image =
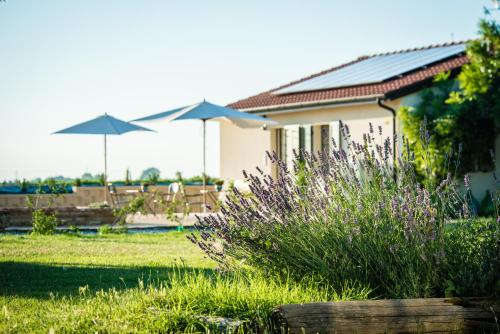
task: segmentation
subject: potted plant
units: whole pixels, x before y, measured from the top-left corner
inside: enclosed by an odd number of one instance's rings
[[[214,183],[215,183],[217,191],[221,191],[223,187],[224,181],[224,180],[217,179]]]

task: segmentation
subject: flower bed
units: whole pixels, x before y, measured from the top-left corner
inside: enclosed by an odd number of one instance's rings
[[[221,209],[221,214],[205,217],[197,225],[201,235],[192,237],[193,241],[223,268],[230,271],[240,267],[251,267],[277,277],[291,277],[297,280],[311,275],[325,284],[339,289],[346,284],[356,284],[373,290],[373,298],[415,298],[457,296],[500,296],[500,222],[495,218],[477,219],[471,201],[468,177],[465,181],[466,192],[459,191],[458,180],[450,174],[438,184],[432,178],[420,181],[414,171],[415,160],[422,159],[429,167],[434,160],[432,149],[426,148],[424,157],[414,157],[408,148],[393,165],[392,142],[376,138],[373,127],[361,143],[351,142],[348,127],[342,127],[343,137],[346,147],[312,154],[306,151],[297,152],[293,166],[288,165],[275,154],[269,154],[269,159],[278,167],[278,177],[274,178],[258,169],[255,175],[243,173],[249,184],[250,193],[242,193],[235,189]],[[494,194],[493,200],[498,211],[498,194]],[[427,138],[424,124],[422,137]]]

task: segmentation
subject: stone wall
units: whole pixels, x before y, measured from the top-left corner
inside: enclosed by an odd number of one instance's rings
[[[87,208],[65,207],[58,207],[54,208],[45,209],[45,212],[49,214],[55,213],[61,225],[69,226],[72,225],[78,226],[87,225],[93,225],[112,224],[114,220],[113,210],[109,208]],[[28,208],[0,208],[0,229],[10,227],[31,226],[32,210]]]
[[[105,193],[103,187],[73,187],[73,193],[56,195],[51,194],[37,195],[38,202],[37,207],[84,207],[88,206],[92,203],[103,202]],[[0,208],[27,208],[26,199],[28,195],[2,195],[0,197]],[[201,207],[200,203],[202,200],[201,191],[203,186],[185,186],[185,192],[188,196],[188,200],[191,204],[191,212],[201,212]],[[125,193],[128,191],[140,191],[140,186],[121,186],[116,188],[118,193]],[[150,186],[148,189],[149,192],[157,191],[162,194],[168,194],[168,186]],[[219,195],[213,192],[213,196],[208,196],[208,204],[214,206],[214,200]],[[207,190],[214,190],[214,186],[207,186]],[[108,194],[108,201],[112,205],[112,200]],[[178,198],[182,200],[182,195],[178,193]]]

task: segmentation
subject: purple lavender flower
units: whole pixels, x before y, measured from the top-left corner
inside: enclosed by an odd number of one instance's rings
[[[414,164],[407,159],[412,155],[407,138],[403,142],[408,148],[404,156],[398,152],[392,152],[392,140],[387,138],[378,146],[372,136],[366,134],[362,143],[351,141],[348,127],[342,123],[341,130],[345,144],[343,149],[317,152],[295,152],[294,171],[274,153],[265,153],[277,171],[275,177],[258,168],[254,174],[245,171],[243,175],[249,184],[250,193],[236,189],[228,195],[218,214],[199,218],[195,226],[200,231],[189,238],[211,258],[227,268],[241,261],[270,273],[283,273],[283,268],[287,268],[293,277],[300,278],[313,272],[326,277],[345,277],[359,272],[359,262],[363,261],[363,273],[348,278],[375,280],[368,282],[370,286],[385,286],[376,280],[380,273],[376,271],[382,262],[390,271],[393,265],[401,266],[400,255],[421,265],[424,260],[432,269],[440,260],[439,246],[443,238],[443,222],[450,217],[449,212],[450,203],[457,209],[463,203],[455,203],[454,184],[450,175],[433,191],[420,185],[414,173]],[[455,218],[461,214],[465,217],[470,215],[466,204],[460,212],[452,212]],[[393,153],[399,153],[395,157],[396,169],[389,162]],[[427,132],[422,132],[422,138],[428,138]],[[378,132],[382,135],[382,128],[378,126]],[[373,134],[373,124],[368,133]],[[366,245],[370,247],[353,247]]]
[[[464,179],[464,186],[468,189],[470,189],[470,176],[469,174],[465,174]]]

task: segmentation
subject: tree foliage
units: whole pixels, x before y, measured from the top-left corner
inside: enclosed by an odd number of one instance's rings
[[[468,43],[467,50],[467,55],[470,60],[468,64],[464,65],[458,79],[460,85],[461,91],[453,94],[449,102],[456,103],[461,103],[465,100],[474,100],[488,97],[484,94],[488,94],[491,98],[491,94],[498,94],[498,90],[500,63],[500,25],[494,21],[481,20],[479,24],[479,32],[481,37]]]
[[[429,175],[435,180],[443,178],[450,169],[455,169],[458,175],[462,175],[468,172],[493,170],[494,165],[491,153],[495,146],[495,141],[500,129],[500,82],[499,78],[500,50],[500,26],[495,22],[481,21],[479,25],[480,29],[480,38],[469,42],[467,46],[467,52],[470,62],[464,66],[456,79],[450,77],[450,73],[443,73],[437,76],[433,87],[422,91],[420,95],[420,102],[415,108],[403,107],[400,111],[400,117],[403,124],[404,132],[412,151],[419,157],[424,146],[428,149],[427,153],[433,161],[433,167],[429,174],[429,166],[421,159],[416,159],[415,163],[417,172],[420,176]],[[425,129],[422,136],[422,124]],[[454,160],[459,163],[453,165]]]
[[[159,179],[160,175],[160,171],[159,169],[154,167],[152,167],[145,169],[142,173],[140,179],[144,181],[149,181],[152,183],[156,183]]]

